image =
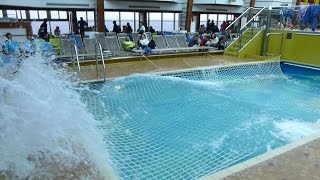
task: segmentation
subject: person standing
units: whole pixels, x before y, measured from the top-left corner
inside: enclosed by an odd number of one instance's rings
[[[120,25],[119,27],[116,22],[116,21],[113,21],[113,31],[111,32],[120,33],[121,31]]]
[[[38,35],[40,38],[44,38],[48,33],[47,28],[47,21],[48,21],[45,17],[43,21],[43,22],[40,26],[39,30],[38,31]]]
[[[226,30],[227,26],[226,20],[225,22],[224,20],[220,27],[220,31],[223,32]]]
[[[85,29],[87,26],[87,22],[83,20],[83,17],[80,17],[80,21],[78,21],[78,27],[80,31],[81,38],[83,39],[85,34],[84,31],[85,33]]]

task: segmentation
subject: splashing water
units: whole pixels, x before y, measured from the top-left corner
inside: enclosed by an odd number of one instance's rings
[[[40,56],[36,56],[24,60],[18,71],[13,76],[8,76],[9,72],[4,68],[0,68],[0,152],[1,156],[0,165],[0,176],[9,179],[50,179],[54,178],[71,179],[118,179],[110,165],[108,165],[108,155],[103,140],[101,132],[96,128],[98,123],[87,110],[84,104],[81,103],[78,93],[75,92],[73,84],[68,81],[69,75],[53,66]]]

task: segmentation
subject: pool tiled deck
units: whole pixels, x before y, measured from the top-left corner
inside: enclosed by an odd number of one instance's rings
[[[320,135],[317,134],[287,145],[261,155],[257,157],[218,172],[199,178],[202,180],[215,180],[219,179],[230,180],[320,180]],[[124,76],[137,73],[149,73],[173,70],[177,70],[201,67],[245,62],[249,62],[250,60],[236,58],[220,55],[202,55],[195,57],[179,57],[163,59],[151,60],[151,62],[144,59],[140,61],[124,62],[119,62],[107,64],[107,75],[108,79]],[[102,66],[99,64],[99,76],[97,79],[96,74],[95,65],[91,65],[87,66],[81,66],[81,71],[77,74],[81,81],[88,81],[102,79]]]
[[[162,59],[150,60],[150,61],[143,59],[140,61],[123,62],[109,63],[107,65],[107,78],[113,78],[125,76],[132,74],[139,73],[150,73],[164,71],[177,70],[193,68],[226,64],[244,62],[249,61],[244,59],[239,60],[239,59],[227,56],[219,55],[209,55],[203,54],[205,55],[186,57],[178,57]],[[103,77],[102,65],[98,65],[99,73],[98,79],[96,75],[95,65],[89,65],[87,66],[81,66],[81,70],[82,71],[78,72],[78,77],[83,81],[102,79]],[[69,69],[72,70],[72,68]]]

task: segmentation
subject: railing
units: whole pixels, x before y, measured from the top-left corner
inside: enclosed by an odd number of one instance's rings
[[[265,27],[267,24],[267,7],[263,7],[265,8],[260,9],[252,18],[241,27],[238,33],[238,40],[239,38],[238,45],[238,54],[245,46],[247,44],[258,34],[267,27]],[[248,42],[244,42],[243,36],[246,34],[249,40]]]
[[[251,17],[256,14],[264,8],[257,8],[249,7],[227,27],[225,32],[224,33],[227,39],[227,48],[231,46],[241,35],[242,34],[239,34],[244,32],[240,32],[240,29],[246,26],[248,21],[249,22],[252,18]]]
[[[283,42],[283,36],[285,36],[281,33],[268,33],[267,36],[269,38],[270,35],[281,35],[281,41],[280,52],[279,56],[280,55],[282,54]],[[268,39],[267,43],[267,47],[268,49],[269,40],[270,39]]]
[[[103,78],[105,83],[106,79],[106,67],[105,65],[103,52],[101,46],[101,44],[96,44],[95,46],[95,50],[96,66],[96,75],[97,79],[99,77],[98,70],[98,52],[100,55],[103,67]]]
[[[73,69],[75,73],[75,68],[74,59],[78,60],[77,61],[78,71],[82,70],[80,68],[79,56],[78,51],[78,50],[76,45],[72,45],[71,48],[71,60],[73,65]],[[74,57],[75,55],[75,59]]]

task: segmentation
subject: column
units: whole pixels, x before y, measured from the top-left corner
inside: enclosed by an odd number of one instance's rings
[[[104,0],[96,0],[96,5],[97,5],[96,9],[97,17],[97,26],[98,32],[105,32],[105,26],[104,11]]]
[[[187,3],[187,8],[186,19],[185,28],[189,33],[190,31],[191,26],[192,10],[193,4],[193,0],[188,0]]]

